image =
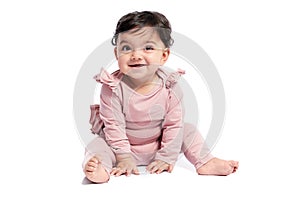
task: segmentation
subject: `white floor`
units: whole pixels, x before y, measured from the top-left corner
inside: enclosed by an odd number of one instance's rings
[[[288,172],[284,173],[278,171],[278,166],[272,167],[268,161],[260,162],[264,160],[259,157],[257,159],[251,158],[246,155],[247,157],[239,157],[240,163],[240,169],[235,173],[228,176],[200,176],[196,174],[192,165],[186,160],[184,156],[181,156],[172,173],[154,174],[142,174],[138,176],[134,175],[128,177],[124,176],[118,177],[112,177],[108,183],[102,184],[90,184],[83,178],[82,186],[78,192],[81,195],[86,195],[92,198],[103,197],[111,199],[167,199],[171,198],[182,199],[258,199],[265,199],[278,197],[280,199],[296,199],[295,192],[297,186],[290,182],[292,173]],[[215,151],[222,157],[229,158],[220,152],[218,146]],[[144,167],[139,167],[141,172],[145,171]],[[233,154],[236,156],[240,153]],[[225,145],[219,145],[222,147]]]
[[[102,191],[98,194],[109,198],[116,199],[122,198],[123,199],[155,199],[178,198],[193,198],[200,199],[204,197],[207,199],[215,199],[218,197],[222,198],[229,197],[234,193],[234,188],[231,187],[239,183],[239,175],[235,174],[227,177],[223,176],[215,177],[217,176],[198,176],[195,172],[193,168],[184,157],[181,157],[174,169],[173,173],[151,174],[145,174],[145,167],[138,167],[142,174],[137,176],[133,175],[129,177],[124,176],[118,177],[112,177],[108,183],[104,184],[90,184],[84,178],[82,191],[83,190],[87,192],[89,191],[95,194],[98,191]]]

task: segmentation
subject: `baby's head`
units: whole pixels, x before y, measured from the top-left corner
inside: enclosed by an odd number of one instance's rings
[[[171,37],[171,33],[172,31],[171,26],[168,20],[163,14],[156,12],[148,11],[144,11],[140,12],[136,11],[136,12],[129,13],[125,15],[118,21],[114,35],[112,39],[112,44],[117,46],[117,42],[119,34],[122,33],[135,29],[138,30],[143,28],[144,27],[150,27],[154,28],[157,32],[159,36],[165,47],[165,48],[169,48],[173,43],[173,39]]]
[[[147,79],[147,77],[153,77],[153,75],[159,67],[164,65],[170,55],[170,51],[169,47],[173,44],[173,40],[171,37],[171,27],[169,22],[165,16],[157,12],[144,11],[142,12],[133,12],[123,16],[118,22],[114,36],[112,39],[112,44],[116,46],[114,51],[121,72],[135,79]]]

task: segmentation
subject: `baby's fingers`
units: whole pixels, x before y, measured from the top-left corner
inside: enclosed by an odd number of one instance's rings
[[[117,171],[116,167],[115,169],[114,167],[110,173],[111,175],[115,175]]]
[[[133,174],[138,175],[141,173],[139,171],[138,168],[135,167],[132,171]]]
[[[156,172],[158,174],[162,173],[164,171],[168,170],[169,166],[169,164],[165,163],[160,166],[158,168]]]
[[[157,164],[157,163],[158,162],[154,161],[152,162],[148,165],[146,169],[147,169],[147,172],[148,170],[151,174],[152,172],[152,171],[157,170],[155,169]]]
[[[139,172],[137,168],[131,169],[114,168],[113,168],[112,172],[111,170],[111,175],[118,176],[125,174],[126,176],[130,176],[132,174],[139,175]]]
[[[123,170],[120,168],[113,168],[111,172],[111,175],[118,176],[119,176],[125,173],[125,170]]]
[[[127,175],[125,176],[130,176],[131,174],[138,175],[139,175],[139,170],[135,167],[127,169],[125,174]]]
[[[151,173],[156,173],[158,174],[166,170],[168,170],[169,166],[170,165],[162,161],[155,161],[151,163],[147,166],[147,170]]]
[[[170,173],[172,172],[174,167],[172,166],[174,165],[169,165],[168,170],[169,174]]]

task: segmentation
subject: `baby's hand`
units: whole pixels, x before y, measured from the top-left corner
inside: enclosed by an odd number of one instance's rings
[[[147,169],[152,175],[152,173],[156,173],[159,174],[164,171],[172,172],[171,171],[173,170],[173,166],[172,165],[160,160],[156,160],[152,162],[147,166],[146,170]]]
[[[116,167],[112,169],[111,174],[112,175],[116,176],[120,176],[120,175],[124,174],[127,176],[131,175],[131,173],[137,175],[139,174],[139,172],[135,163],[131,155],[126,154],[122,155],[116,155],[117,163]]]

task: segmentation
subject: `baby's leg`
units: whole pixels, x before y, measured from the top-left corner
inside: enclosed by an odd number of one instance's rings
[[[228,175],[236,171],[238,167],[238,162],[234,161],[228,161],[216,158],[210,153],[211,151],[205,144],[205,142],[200,133],[192,124],[187,124],[187,122],[184,126],[184,134],[183,141],[182,150],[186,157],[195,167],[198,174],[209,175]]]
[[[205,145],[204,140],[199,132],[194,125],[185,122],[184,127],[183,142],[182,146],[182,150],[181,150],[189,161],[196,167],[196,169],[203,165],[214,157],[210,153],[210,149]]]
[[[109,172],[111,171],[112,167],[112,166],[115,162],[115,158],[114,154],[106,143],[104,139],[100,137],[97,137],[87,146],[85,156],[85,160],[83,164],[84,172],[86,176],[86,178],[95,183],[103,183],[108,181],[110,177]]]

